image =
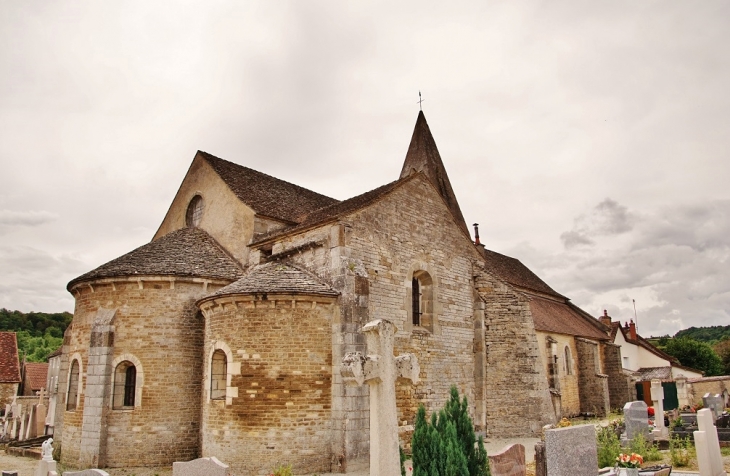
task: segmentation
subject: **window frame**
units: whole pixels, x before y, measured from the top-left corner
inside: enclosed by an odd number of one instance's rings
[[[72,358],[68,375],[66,397],[66,404],[65,411],[74,412],[78,409],[79,404],[81,376],[81,361],[77,358]],[[72,397],[72,383],[74,383],[73,389],[74,387],[73,400]],[[76,372],[73,372],[75,368]]]

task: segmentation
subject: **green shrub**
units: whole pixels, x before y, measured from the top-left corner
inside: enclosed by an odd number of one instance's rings
[[[638,433],[629,443],[629,449],[631,453],[635,453],[641,455],[644,460],[646,460],[650,444],[647,439],[643,433]]]
[[[292,476],[292,466],[290,465],[283,465],[279,464],[274,470],[271,476]]]
[[[648,462],[661,461],[663,460],[663,455],[655,444],[649,444],[646,455],[643,459]]]
[[[425,408],[420,406],[417,413],[412,443],[413,476],[490,476],[486,451],[481,438],[476,441],[472,421],[468,414],[468,406],[466,396],[460,402],[457,387],[452,386],[450,399],[441,411],[432,413],[430,425],[427,420]]]
[[[670,457],[673,466],[682,467],[688,466],[694,455],[694,447],[691,443],[689,437],[685,438],[674,435],[670,438]]]
[[[615,465],[616,459],[621,452],[621,448],[619,440],[614,429],[610,426],[606,427],[601,427],[597,429],[597,444],[598,464],[599,468],[607,467],[611,467]]]

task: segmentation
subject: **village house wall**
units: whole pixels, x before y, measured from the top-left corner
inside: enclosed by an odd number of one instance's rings
[[[268,474],[279,464],[291,464],[296,474],[328,472],[337,456],[332,453],[332,325],[338,311],[335,298],[294,295],[225,296],[201,305],[206,317],[204,354],[202,449],[203,456],[214,456],[227,463],[235,474]],[[227,355],[227,383],[225,398],[211,399],[211,360],[215,349],[222,349]]]
[[[57,422],[55,438],[61,442],[63,464],[76,468],[96,450],[97,463],[111,467],[127,466],[131,460],[140,465],[161,465],[197,457],[199,452],[200,402],[199,382],[202,378],[203,321],[194,304],[197,299],[228,283],[172,278],[141,277],[133,280],[108,279],[78,285],[72,290],[76,298],[76,307],[72,324],[66,332],[59,376],[59,395],[56,412]],[[100,309],[115,312],[111,335],[104,338],[111,347],[110,364],[115,357],[126,356],[138,364],[137,395],[134,409],[111,409],[112,379],[108,374],[103,385],[107,388],[102,397],[87,398],[87,373],[90,367],[89,352],[93,323]],[[99,436],[103,441],[81,443],[85,409],[90,403],[99,409],[87,414],[98,418],[106,433]],[[74,411],[66,411],[69,372],[71,361],[77,357],[82,364],[79,382],[79,404]],[[96,375],[93,384],[99,385],[104,375]],[[107,371],[113,373],[112,365],[106,366]]]
[[[556,344],[558,358],[557,363],[560,398],[560,417],[569,417],[574,416],[580,413],[580,398],[578,380],[577,350],[573,336],[561,334],[538,331],[536,333],[539,345],[541,362],[546,376],[550,380],[549,364],[552,353],[551,346],[548,338],[554,340]],[[570,371],[568,371],[567,364],[565,357],[565,349],[567,346],[570,350],[571,361],[570,364]]]
[[[209,234],[235,258],[241,263],[248,262],[248,245],[254,233],[255,217],[253,210],[240,201],[220,177],[199,154],[193,161],[166,215],[153,239],[159,238],[173,231],[186,227],[186,214],[188,206],[195,195],[200,195],[203,200],[203,212],[198,226]],[[255,227],[259,233],[275,228],[274,221],[258,219]]]
[[[581,412],[592,413],[598,416],[603,416],[607,415],[610,409],[609,391],[608,384],[608,376],[603,373],[601,361],[601,351],[597,342],[581,338],[575,338],[578,360],[579,392],[581,396]]]
[[[12,402],[13,397],[17,395],[19,383],[0,383],[0,405],[2,405],[4,411],[4,405]]]
[[[621,360],[621,347],[611,343],[605,342],[600,344],[601,357],[603,372],[607,375],[608,379],[609,405],[611,409],[622,409],[626,402],[633,401],[631,389],[634,386],[633,379],[624,374]]]

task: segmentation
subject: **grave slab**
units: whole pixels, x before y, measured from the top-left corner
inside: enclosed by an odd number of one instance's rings
[[[526,476],[525,447],[521,444],[514,444],[506,446],[496,453],[488,456],[490,469],[492,476]]]
[[[216,457],[207,457],[185,462],[173,462],[173,476],[229,476],[229,466],[221,462]]]
[[[580,425],[549,430],[545,431],[545,451],[547,475],[552,476],[598,476],[598,465],[595,429],[594,425]]]

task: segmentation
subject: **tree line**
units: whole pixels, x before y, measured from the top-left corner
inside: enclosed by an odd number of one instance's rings
[[[703,371],[707,376],[730,375],[730,326],[720,326],[694,327],[678,331],[673,337],[665,336],[649,339],[651,343],[661,350],[676,358],[682,365]]]
[[[72,320],[73,315],[67,312],[57,313],[52,313],[11,311],[0,307],[0,331],[9,331],[16,332],[20,360],[24,358],[31,362],[45,362],[49,354],[58,349],[62,344],[64,332]]]

